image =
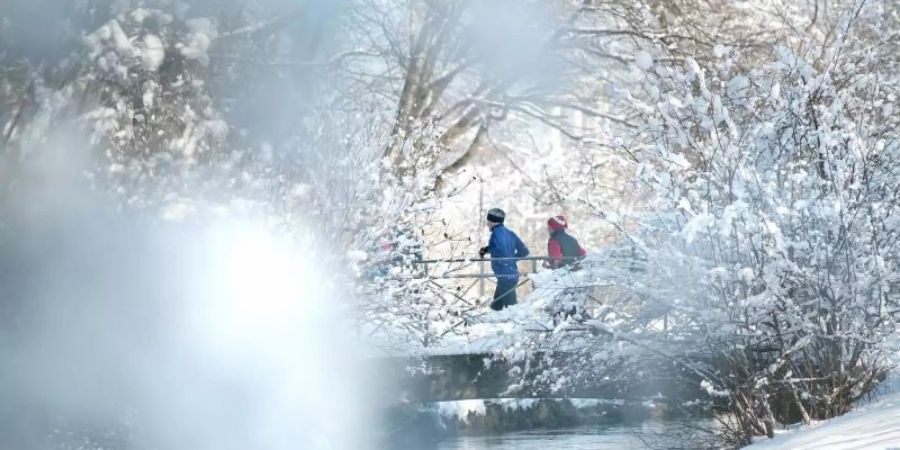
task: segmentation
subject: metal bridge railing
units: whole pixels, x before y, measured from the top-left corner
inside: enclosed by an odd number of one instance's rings
[[[492,272],[486,271],[485,263],[493,261],[524,261],[529,263],[527,272],[518,272],[521,277],[538,271],[538,262],[551,261],[555,260],[570,261],[582,260],[582,257],[570,257],[552,258],[548,256],[530,256],[524,257],[480,258],[458,258],[409,261],[406,263],[421,267],[420,278],[437,279],[475,279],[476,281],[465,290],[466,292],[478,283],[479,296],[483,296],[485,292],[485,282],[494,280],[495,276]],[[478,264],[478,273],[466,272],[474,262]],[[446,269],[435,274],[434,270],[435,266],[442,266]]]
[[[538,272],[538,262],[558,260],[567,261],[573,261],[582,260],[584,257],[566,257],[554,258],[547,256],[530,256],[526,257],[479,258],[432,259],[434,260],[412,260],[407,263],[422,266],[423,277],[442,278],[494,278],[494,273],[485,273],[484,266],[484,262],[499,261],[522,261],[529,262],[530,270],[526,272],[519,272],[520,276]],[[479,273],[475,274],[471,273],[454,273],[457,269],[450,271],[446,271],[437,275],[429,274],[429,265],[433,265],[444,264],[448,265],[455,264],[466,264],[468,263],[479,263],[480,269]]]

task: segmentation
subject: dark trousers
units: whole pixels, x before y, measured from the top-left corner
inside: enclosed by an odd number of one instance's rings
[[[494,310],[499,311],[505,307],[514,305],[517,303],[516,294],[516,289],[518,282],[518,278],[510,278],[502,277],[497,279],[496,289],[494,293],[493,300],[489,306]]]

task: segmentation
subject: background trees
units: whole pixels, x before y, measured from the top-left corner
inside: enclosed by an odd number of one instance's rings
[[[586,244],[606,243],[580,290],[565,293],[593,303],[592,335],[577,342],[582,359],[571,367],[583,379],[610,367],[632,367],[634,353],[676,361],[692,384],[706,386],[714,404],[738,413],[729,425],[737,442],[771,431],[774,423],[823,418],[844,412],[879,381],[887,366],[884,342],[896,326],[896,192],[897,13],[892,2],[857,1],[761,2],[694,1],[469,1],[385,0],[224,2],[147,0],[131,2],[91,1],[53,6],[58,16],[35,16],[39,3],[7,2],[0,11],[0,190],[4,206],[19,201],[28,184],[41,182],[32,169],[63,153],[84,156],[57,166],[58,172],[104,193],[116,206],[174,220],[238,210],[262,211],[280,226],[321,238],[337,274],[353,278],[362,290],[354,306],[364,331],[423,344],[460,331],[477,303],[428,279],[411,280],[410,258],[470,255],[481,235],[479,203],[499,203],[513,212],[530,244],[540,247],[545,216],[565,212]],[[546,345],[569,346],[568,337],[539,336],[504,356]],[[545,373],[546,386],[558,386],[556,373]],[[608,349],[614,340],[627,343],[621,352]]]
[[[895,268],[896,148],[893,83],[880,74],[894,50],[873,32],[884,27],[882,6],[860,2],[844,5],[839,19],[806,36],[800,44],[788,38],[764,58],[741,54],[734,48],[719,48],[706,64],[689,57],[682,64],[655,68],[653,78],[646,83],[646,111],[653,111],[641,132],[648,138],[635,167],[635,183],[653,187],[652,212],[639,215],[635,242],[647,258],[647,273],[621,277],[597,269],[596,280],[610,280],[640,300],[629,304],[666,317],[666,331],[634,329],[635,321],[600,317],[593,325],[604,334],[633,345],[635,353],[654,354],[686,368],[684,373],[733,414],[724,426],[737,445],[745,444],[752,435],[772,434],[776,423],[805,422],[841,414],[877,385],[891,365],[889,341],[896,328]]]

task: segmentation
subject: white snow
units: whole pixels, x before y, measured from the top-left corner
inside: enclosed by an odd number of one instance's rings
[[[435,402],[433,405],[442,416],[466,420],[470,413],[476,415],[484,415],[488,405],[498,405],[509,411],[524,410],[530,409],[539,401],[561,402],[567,400],[577,409],[591,408],[601,405],[621,405],[625,404],[624,400],[618,399],[583,398],[557,398],[549,397],[547,398],[499,398],[456,400]]]
[[[183,220],[193,213],[195,210],[194,206],[189,203],[182,201],[177,201],[164,207],[162,213],[162,219],[169,221],[179,221]]]
[[[625,404],[625,401],[621,399],[611,399],[589,398],[569,398],[570,401],[576,409],[580,409],[594,407],[601,405],[618,405],[620,406]]]
[[[292,196],[299,198],[304,198],[310,195],[313,191],[313,186],[309,184],[305,183],[298,183],[293,186],[290,192]]]
[[[481,307],[467,313],[469,323],[464,327],[459,327],[460,334],[450,333],[437,342],[433,342],[427,347],[421,347],[416,343],[411,343],[409,347],[404,347],[407,352],[414,354],[441,355],[474,354],[503,352],[508,355],[527,351],[522,345],[531,339],[557,330],[549,311],[559,308],[560,301],[556,296],[564,290],[577,287],[596,286],[597,282],[592,279],[591,271],[586,270],[571,272],[564,270],[546,270],[528,276],[534,289],[526,295],[519,297],[518,304],[499,311],[490,310],[487,305],[489,298],[482,299]],[[589,252],[587,261],[591,261],[597,256]],[[556,343],[558,349],[565,348],[563,343]]]
[[[155,71],[159,68],[163,61],[165,56],[165,52],[163,44],[159,37],[152,35],[145,35],[143,38],[143,47],[141,54],[142,65],[145,70],[150,71]]]
[[[471,412],[476,415],[484,415],[486,411],[485,401],[480,399],[474,399],[472,400],[464,400],[437,402],[438,409],[442,416],[446,416],[455,417],[462,420],[465,420]]]
[[[347,258],[354,262],[362,262],[368,260],[368,255],[365,251],[359,250],[351,250],[347,252]]]
[[[731,393],[727,390],[719,390],[715,388],[713,384],[706,380],[702,380],[701,383],[701,388],[705,390],[710,396],[724,397],[728,397]]]
[[[733,97],[743,95],[745,90],[749,88],[751,85],[750,79],[745,76],[739,75],[732,78],[728,81],[727,86],[728,94]]]
[[[727,55],[732,51],[732,47],[728,46],[725,46],[721,44],[716,44],[718,45],[715,45],[713,50],[715,57],[720,58],[721,58]]]
[[[132,19],[136,22],[141,23],[145,21],[149,17],[152,15],[151,12],[143,8],[138,8],[132,11],[130,15]]]
[[[151,81],[146,87],[142,97],[143,104],[145,109],[152,109],[154,101],[154,85]]]
[[[206,18],[198,18],[185,21],[191,33],[186,43],[179,44],[182,55],[186,58],[200,61],[205,64],[208,60],[207,51],[214,40],[218,35],[212,21]]]
[[[859,407],[848,414],[823,422],[814,423],[809,426],[786,431],[772,439],[764,439],[746,448],[753,450],[881,450],[900,449],[900,391],[878,399],[869,405]]]
[[[653,67],[654,61],[652,55],[645,51],[637,51],[635,55],[635,65],[642,70],[649,71]]]
[[[134,51],[130,41],[124,31],[116,20],[111,20],[109,23],[109,29],[111,32],[113,42],[117,50],[122,54],[130,57]]]

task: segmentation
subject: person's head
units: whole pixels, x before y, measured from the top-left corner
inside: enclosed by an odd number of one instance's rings
[[[493,229],[497,225],[503,224],[505,219],[505,212],[501,209],[497,208],[493,208],[488,211],[487,216],[487,225],[489,229]]]
[[[567,229],[567,223],[566,218],[562,215],[557,215],[557,216],[549,218],[547,222],[548,228],[548,233],[552,234],[557,231]]]

